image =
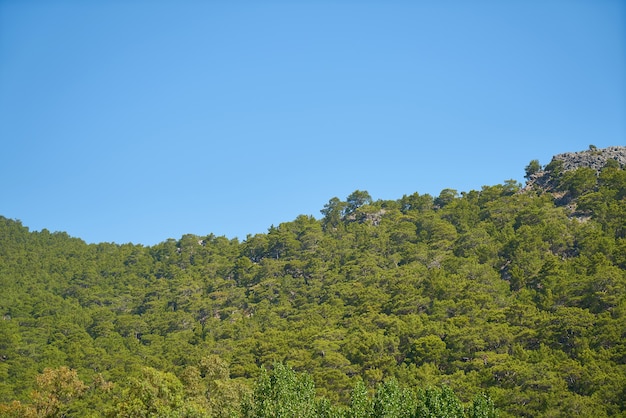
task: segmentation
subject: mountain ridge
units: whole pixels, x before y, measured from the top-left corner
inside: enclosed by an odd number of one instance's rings
[[[0,217],[0,411],[0,416],[27,416],[53,408],[59,416],[149,416],[167,410],[180,416],[261,416],[262,398],[249,397],[277,382],[263,371],[282,372],[281,363],[306,376],[307,391],[333,410],[336,417],[375,417],[375,412],[354,414],[352,394],[359,389],[366,406],[386,399],[389,406],[395,404],[386,397],[404,387],[404,400],[442,385],[451,388],[463,405],[469,406],[477,394],[485,393],[504,417],[561,416],[622,416],[626,407],[626,170],[609,157],[599,171],[587,165],[563,171],[564,163],[551,163],[542,171],[552,190],[536,184],[528,189],[512,181],[462,193],[445,188],[438,197],[416,193],[393,200],[373,200],[366,191],[356,191],[344,200],[332,198],[324,208],[322,220],[303,215],[240,241],[223,237],[187,235],[151,246],[106,243],[88,244],[65,233],[31,232],[19,222]],[[567,195],[571,206],[562,204]]]
[[[562,173],[575,170],[581,168],[588,168],[594,170],[597,174],[608,164],[617,163],[619,168],[626,168],[626,147],[622,146],[612,146],[600,149],[591,144],[588,150],[573,152],[568,152],[554,155],[549,163],[543,167],[539,166],[537,159],[534,168],[532,166],[533,162],[526,168],[527,174],[526,190],[531,189],[535,186],[551,191],[555,190],[555,181]]]

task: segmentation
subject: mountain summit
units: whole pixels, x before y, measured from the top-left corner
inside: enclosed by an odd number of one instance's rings
[[[602,169],[608,166],[612,166],[616,168],[622,168],[626,167],[626,147],[622,146],[615,146],[599,149],[591,144],[588,150],[576,152],[570,152],[554,155],[550,163],[542,169],[537,160],[533,160],[526,168],[526,176],[527,180],[526,189],[539,188],[551,192],[558,192],[562,187],[562,177],[565,173],[574,171],[583,168],[583,173],[589,177],[594,171],[597,176]]]
[[[622,146],[615,146],[599,149],[592,145],[589,149],[584,151],[558,154],[553,157],[551,164],[558,161],[562,161],[562,166],[564,171],[568,171],[583,167],[588,167],[598,171],[605,167],[608,161],[613,160],[618,162],[621,168],[626,166],[626,147]]]

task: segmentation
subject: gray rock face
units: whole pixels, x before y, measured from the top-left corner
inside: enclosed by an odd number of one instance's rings
[[[563,161],[563,169],[566,171],[573,170],[580,167],[589,167],[597,171],[603,168],[608,160],[612,159],[617,161],[620,165],[622,167],[626,166],[626,147],[620,146],[614,146],[602,149],[593,149],[577,152],[572,152],[555,155],[552,160],[559,160]]]
[[[622,169],[626,168],[626,147],[622,146],[614,146],[602,149],[593,149],[577,152],[571,152],[555,155],[552,159],[551,163],[555,161],[563,161],[562,170],[567,171],[574,170],[581,167],[590,167],[598,172],[606,165],[607,161],[612,160],[617,161]],[[551,171],[544,169],[533,174],[529,177],[524,189],[529,190],[537,188],[552,192],[556,191],[558,182]]]

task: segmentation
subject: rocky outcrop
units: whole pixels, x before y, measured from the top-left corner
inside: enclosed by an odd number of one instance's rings
[[[591,146],[589,150],[577,152],[570,152],[556,155],[552,158],[551,162],[540,170],[528,176],[526,185],[523,189],[524,192],[533,191],[542,193],[547,192],[552,194],[556,205],[568,208],[572,217],[576,217],[580,220],[584,220],[586,215],[577,212],[577,204],[575,198],[566,188],[562,187],[561,181],[563,173],[585,167],[590,168],[598,172],[611,160],[616,161],[622,169],[626,169],[626,147],[622,146],[614,146],[602,149]]]
[[[539,189],[550,192],[556,192],[558,181],[558,176],[564,172],[573,170],[583,167],[589,167],[599,172],[605,166],[609,160],[613,160],[617,162],[621,168],[626,168],[626,147],[622,146],[616,146],[600,149],[590,146],[589,150],[577,152],[571,152],[555,155],[552,159],[550,163],[541,170],[529,176],[524,190]]]
[[[603,168],[609,160],[616,160],[620,165],[622,167],[626,166],[626,147],[620,146],[607,147],[609,148],[599,149],[592,147],[588,150],[577,152],[571,152],[555,155],[551,161],[563,161],[563,170],[568,171],[583,167],[589,167],[597,171]]]

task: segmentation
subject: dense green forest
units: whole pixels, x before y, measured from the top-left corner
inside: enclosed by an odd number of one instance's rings
[[[0,416],[171,416],[180,417],[229,416],[458,417],[517,417],[626,416],[626,170],[611,159],[599,171],[586,166],[566,170],[557,159],[543,169],[535,160],[526,169],[529,184],[524,188],[514,180],[463,193],[447,188],[437,196],[415,193],[396,200],[375,200],[365,191],[356,191],[343,200],[334,197],[322,208],[320,219],[304,215],[241,241],[224,237],[187,235],[152,246],[85,243],[62,232],[30,231],[18,221],[0,217]]]

